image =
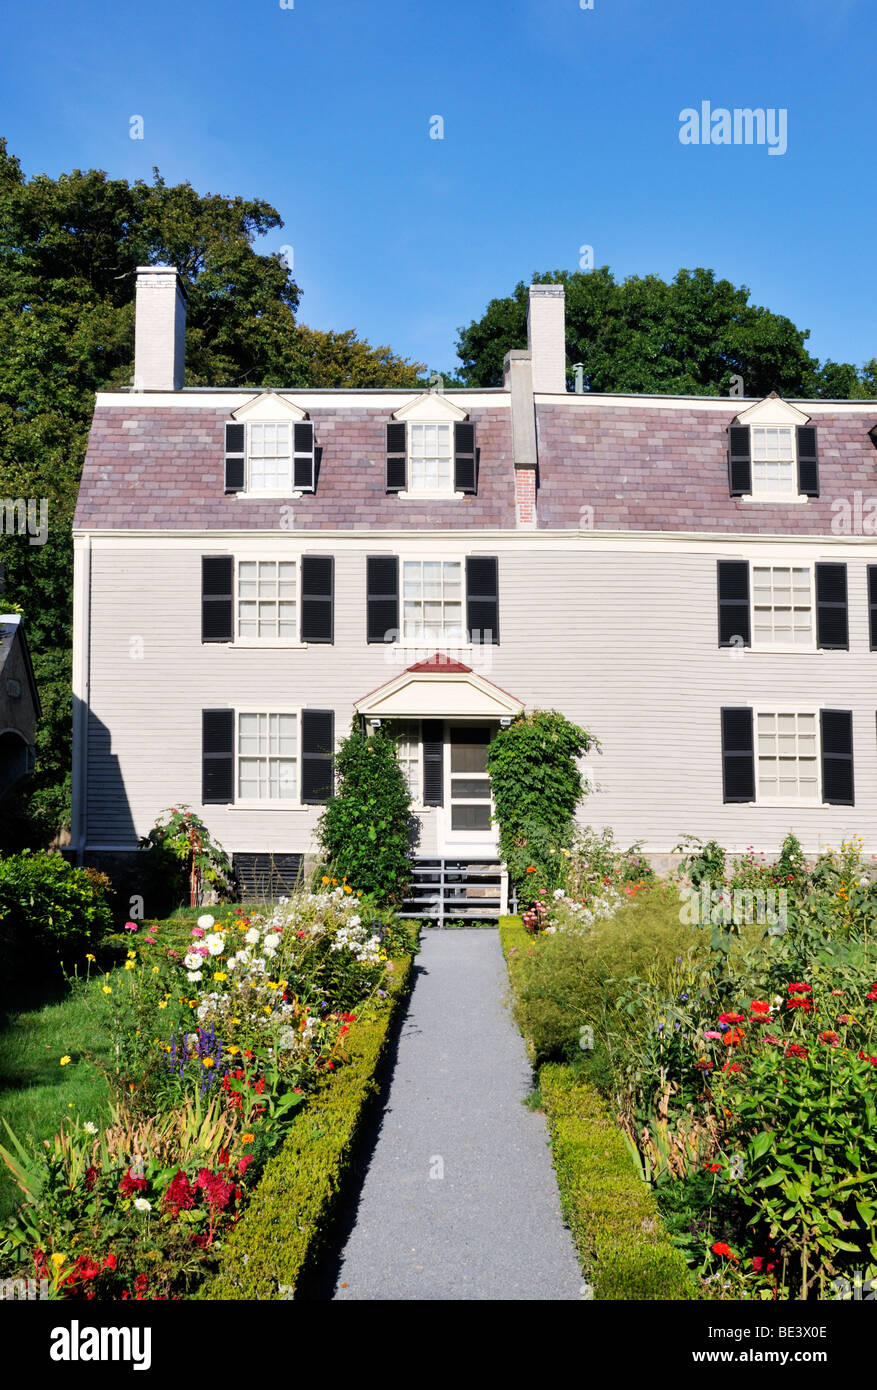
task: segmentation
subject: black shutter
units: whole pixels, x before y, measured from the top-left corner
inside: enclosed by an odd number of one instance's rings
[[[823,803],[854,805],[852,711],[824,709],[820,713],[822,765]]]
[[[293,444],[293,490],[313,491],[315,486],[314,477],[314,427],[312,422],[295,422],[293,428],[294,439]]]
[[[243,423],[227,422],[225,426],[225,472],[224,489],[226,493],[235,493],[245,489],[245,445],[246,427]]]
[[[202,709],[202,804],[222,804],[234,802],[234,735],[235,715],[232,709]]]
[[[476,493],[476,460],[475,427],[471,422],[456,422],[454,426],[455,484],[455,490],[472,494]]]
[[[877,565],[868,565],[867,570],[870,646],[870,650],[877,650]]]
[[[731,496],[740,496],[751,493],[752,482],[751,477],[750,431],[748,426],[730,425],[729,430],[729,447],[728,452],[729,486]]]
[[[334,711],[303,710],[301,715],[302,725],[302,739],[301,801],[306,804],[319,804],[328,801],[333,792]]]
[[[396,492],[405,490],[407,482],[407,430],[405,422],[388,422],[386,428],[386,492]]]
[[[329,556],[303,555],[301,563],[301,619],[300,630],[302,642],[332,644],[334,639],[334,558]]]
[[[816,426],[797,426],[798,485],[800,494],[815,497],[819,497],[819,482]]]
[[[723,707],[721,712],[722,755],[723,771],[723,802],[751,802],[755,800],[755,767],[753,735],[753,713],[751,708]]]
[[[202,556],[202,643],[215,642],[229,642],[234,640],[233,607],[233,556]]]
[[[367,562],[367,643],[382,643],[400,640],[399,621],[399,561],[397,556],[369,556]]]
[[[817,647],[825,649],[848,649],[847,576],[845,563],[816,563],[815,570]]]
[[[749,561],[720,561],[717,567],[719,647],[750,646]]]
[[[429,807],[439,807],[443,805],[444,756],[443,729],[442,721],[434,720],[424,720],[422,724],[423,758],[423,805]]]
[[[468,641],[480,644],[499,644],[498,596],[498,557],[480,556],[469,556],[466,561],[467,607]]]

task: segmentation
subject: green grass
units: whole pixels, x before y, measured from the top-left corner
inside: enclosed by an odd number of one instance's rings
[[[6,1120],[21,1141],[52,1139],[65,1115],[76,1114],[96,1122],[108,1115],[109,1094],[103,1077],[83,1054],[87,1052],[108,1061],[110,1040],[89,1009],[88,995],[101,987],[98,979],[90,983],[85,994],[78,993],[31,1010],[7,1016],[0,1032],[0,1121]],[[19,1193],[7,1168],[0,1164],[0,1221],[9,1216],[17,1205]],[[0,1122],[0,1142],[8,1148],[8,1134]],[[72,1062],[61,1067],[60,1058],[70,1054]]]

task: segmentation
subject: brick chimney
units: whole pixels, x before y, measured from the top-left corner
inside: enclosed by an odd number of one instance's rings
[[[527,317],[528,341],[532,365],[532,385],[534,393],[566,393],[565,300],[564,285],[550,284],[530,285]]]
[[[186,295],[179,275],[175,267],[155,265],[137,267],[135,314],[135,349],[134,390],[176,391],[182,389],[184,377]]]

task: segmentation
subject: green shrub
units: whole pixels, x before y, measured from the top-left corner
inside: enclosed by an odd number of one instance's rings
[[[677,956],[691,948],[697,939],[690,926],[681,922],[679,896],[673,887],[663,884],[643,890],[611,917],[597,921],[583,932],[560,932],[533,938],[524,933],[515,964],[515,1017],[525,1037],[529,1040],[535,1065],[550,1059],[570,1058],[579,1051],[579,1034],[584,1023],[594,1025],[596,1050],[600,1049],[601,1025],[629,977],[665,966],[668,976]]]
[[[664,1228],[652,1192],[638,1176],[624,1140],[604,1102],[591,1087],[576,1080],[568,1067],[547,1063],[540,1072],[540,1089],[549,1125],[563,1212],[572,1232],[585,1270],[590,1273],[596,1298],[603,1300],[688,1300],[697,1297],[683,1256],[672,1244]]]
[[[154,826],[140,842],[141,848],[147,852],[149,872],[156,876],[159,883],[166,881],[172,886],[175,880],[168,863],[175,860],[188,882],[189,906],[201,904],[205,886],[223,897],[231,896],[233,872],[230,861],[220,846],[214,842],[206,825],[189,807],[182,805],[161,813]],[[155,915],[155,906],[150,909],[150,915]]]
[[[1,989],[5,992],[32,971],[55,971],[61,962],[71,968],[84,951],[111,928],[110,880],[91,869],[73,868],[59,853],[47,851],[33,853],[25,850],[0,861],[0,958],[4,962]]]
[[[393,1020],[405,1000],[410,983],[412,960],[407,956],[394,959],[393,981],[382,1005],[361,1010],[349,1035],[349,1062],[328,1078],[296,1116],[280,1152],[268,1164],[246,1212],[223,1247],[218,1275],[203,1287],[198,1297],[209,1300],[293,1298],[304,1271],[319,1249],[336,1202],[343,1177],[349,1168],[366,1101],[377,1089],[376,1072],[386,1050]]]
[[[416,836],[417,822],[410,812],[411,798],[398,760],[393,738],[380,726],[368,737],[355,718],[351,731],[336,753],[337,791],[327,804],[320,821],[320,841],[333,876],[346,881],[379,903],[398,904],[404,898],[411,876],[410,850]]]

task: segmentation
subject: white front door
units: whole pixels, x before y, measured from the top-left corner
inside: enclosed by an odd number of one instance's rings
[[[495,725],[462,721],[446,723],[444,733],[444,805],[442,809],[441,850],[443,857],[459,857],[491,858],[497,853],[496,827],[491,823],[493,808],[486,758],[487,747],[495,735]]]

